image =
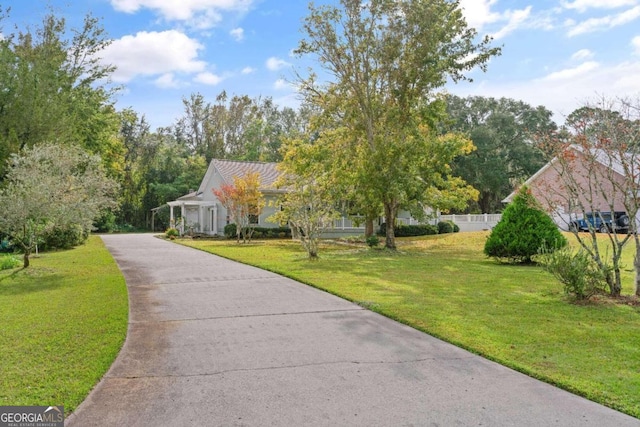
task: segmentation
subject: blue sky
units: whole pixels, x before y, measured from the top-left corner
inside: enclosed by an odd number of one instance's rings
[[[113,78],[126,88],[117,98],[117,108],[131,107],[145,116],[153,128],[172,124],[183,112],[181,99],[199,91],[211,103],[223,89],[230,95],[271,96],[278,105],[295,107],[299,103],[293,86],[286,82],[294,80],[293,69],[303,70],[311,63],[290,55],[302,35],[300,31],[302,19],[307,13],[307,0],[284,0],[9,0],[11,10],[9,22],[22,28],[39,25],[50,5],[57,14],[66,18],[70,27],[79,27],[88,11],[100,19],[113,43],[104,54],[104,60],[119,67]],[[469,74],[475,82],[448,86],[442,90],[462,96],[473,95],[514,98],[536,106],[542,104],[554,112],[554,118],[559,123],[577,107],[598,97],[636,97],[640,95],[640,0],[464,0],[460,0],[468,21],[482,35],[493,35],[495,44],[503,47],[502,56],[492,59],[487,72],[473,71]],[[316,5],[335,0],[315,0]]]

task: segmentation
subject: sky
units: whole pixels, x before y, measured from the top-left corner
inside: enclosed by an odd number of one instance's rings
[[[23,28],[36,28],[50,10],[65,18],[70,28],[79,28],[88,12],[98,18],[112,42],[103,53],[103,60],[118,67],[112,79],[124,88],[116,98],[117,109],[130,108],[145,116],[152,128],[172,125],[183,113],[182,99],[199,92],[210,103],[224,90],[230,96],[271,97],[277,105],[295,107],[300,103],[294,86],[295,72],[319,66],[309,58],[298,58],[292,54],[302,36],[300,29],[308,10],[306,0],[6,0],[1,5],[12,8],[3,26],[5,32],[11,24]],[[543,105],[553,112],[555,121],[559,124],[575,109],[599,98],[640,97],[640,0],[460,0],[460,5],[469,25],[478,31],[479,36],[493,36],[493,46],[502,46],[502,55],[491,59],[487,72],[471,70],[472,83],[449,84],[441,90],[460,96],[506,97],[521,100],[533,106]],[[338,0],[315,0],[317,5]]]

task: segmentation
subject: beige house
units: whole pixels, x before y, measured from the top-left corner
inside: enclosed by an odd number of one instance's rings
[[[621,162],[603,150],[597,149],[586,150],[580,146],[572,145],[566,151],[562,160],[555,158],[545,165],[523,184],[529,187],[532,193],[552,217],[559,227],[566,230],[572,220],[583,217],[583,211],[588,212],[626,211],[624,201],[626,194],[622,191],[624,187],[625,177],[623,166]],[[510,203],[518,190],[515,190],[502,203]]]

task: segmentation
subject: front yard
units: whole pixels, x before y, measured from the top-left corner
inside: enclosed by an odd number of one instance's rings
[[[98,236],[91,236],[86,244],[72,250],[47,253],[33,258],[30,268],[0,271],[0,405],[64,405],[67,414],[74,410],[109,368],[124,342],[128,319],[128,302],[125,282],[115,262]]]
[[[640,412],[640,306],[608,303],[578,305],[568,302],[562,292],[562,285],[539,267],[500,265],[482,255],[486,232],[452,234],[400,240],[398,253],[327,243],[321,249],[319,261],[309,262],[297,243],[289,240],[260,241],[245,245],[223,240],[180,240],[184,244],[279,273],[335,294],[503,364],[639,418]],[[626,269],[624,294],[632,294],[633,273]],[[630,270],[634,247],[628,246],[625,260]]]

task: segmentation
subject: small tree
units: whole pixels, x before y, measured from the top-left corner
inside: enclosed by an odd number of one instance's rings
[[[279,202],[282,208],[269,219],[283,224],[288,223],[292,230],[293,237],[298,239],[307,252],[310,259],[316,259],[318,255],[318,243],[322,232],[331,227],[334,220],[341,216],[335,208],[337,197],[334,193],[335,187],[331,185],[331,180],[321,171],[318,160],[326,155],[325,147],[298,140],[287,142],[283,149],[284,155],[283,161],[279,166],[282,173],[276,185],[288,191],[280,197]]]
[[[619,296],[621,292],[622,251],[625,245],[632,240],[636,243],[636,256],[633,263],[636,273],[636,295],[640,295],[640,241],[637,217],[640,211],[640,102],[627,100],[610,100],[603,97],[596,103],[579,108],[567,117],[565,129],[560,132],[551,132],[538,136],[538,145],[553,159],[549,164],[555,176],[547,182],[539,183],[537,193],[550,210],[562,210],[570,215],[567,220],[569,226],[581,248],[590,255],[605,277],[611,296]],[[570,225],[577,215],[583,216],[592,212],[622,211],[626,212],[630,222],[627,230],[614,227],[589,228],[589,233],[585,234]],[[604,250],[597,231],[605,232],[608,241]]]
[[[218,189],[211,190],[226,209],[231,219],[236,225],[236,233],[237,241],[239,244],[241,235],[244,242],[250,241],[252,236],[255,225],[255,218],[259,217],[265,205],[265,200],[260,188],[261,183],[259,173],[255,172],[251,172],[242,177],[233,177],[234,185],[224,184]]]
[[[116,207],[113,197],[117,186],[115,182],[106,177],[101,166],[99,157],[90,155],[78,147],[68,147],[60,145],[44,144],[25,150],[22,156],[14,156],[10,163],[10,167],[4,186],[0,192],[0,204],[4,212],[0,216],[0,230],[9,236],[11,241],[24,252],[24,268],[29,266],[29,258],[37,244],[41,242],[46,229],[53,227],[64,229],[80,227],[87,233],[92,229],[93,221],[106,209]]]
[[[485,254],[491,257],[500,258],[522,263],[531,262],[533,256],[537,254],[543,247],[551,251],[565,246],[567,241],[552,220],[541,208],[537,201],[531,194],[527,186],[523,186],[510,204],[505,208],[502,218],[492,231],[486,242],[484,249]]]

